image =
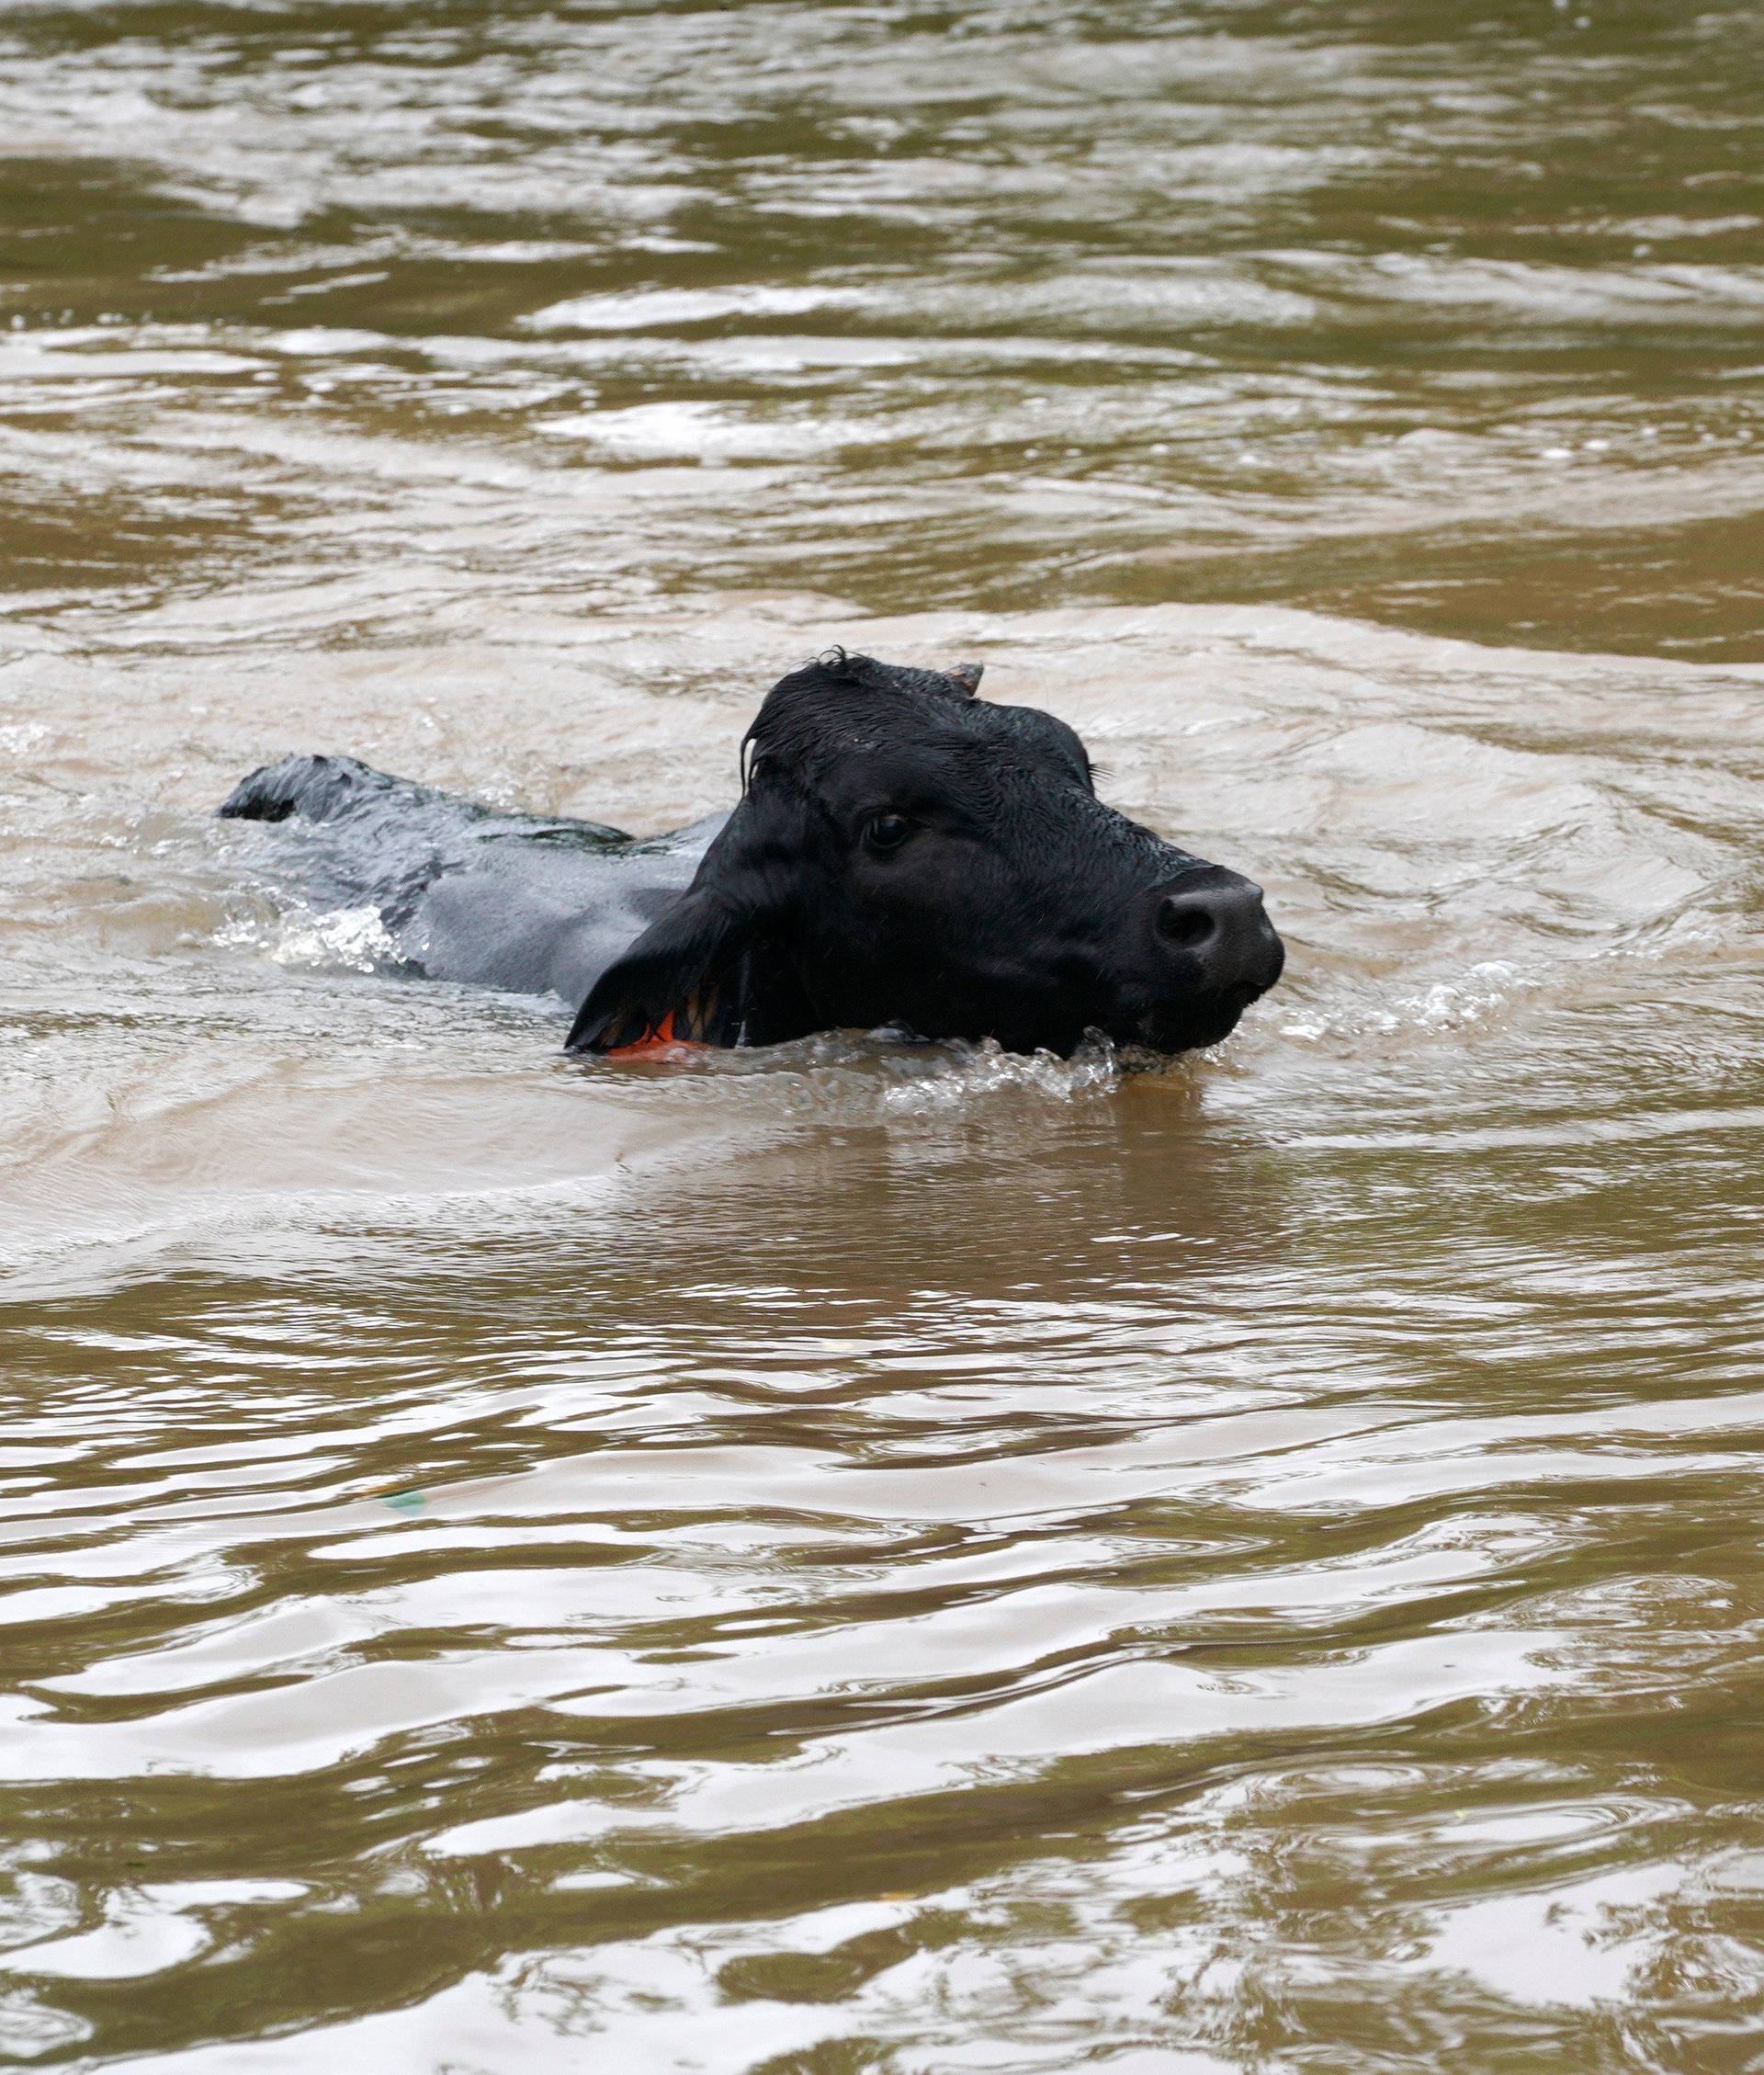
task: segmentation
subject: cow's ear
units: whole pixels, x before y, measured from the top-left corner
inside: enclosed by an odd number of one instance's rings
[[[571,1051],[607,1053],[657,1042],[735,1043],[744,1015],[742,957],[776,916],[800,851],[797,811],[766,788],[752,788],[708,848],[685,895],[602,974],[582,1003],[565,1045]]]
[[[721,1036],[725,990],[747,935],[741,913],[712,889],[695,887],[602,975],[582,1002],[565,1045],[570,1051],[604,1053],[663,1042],[718,1042]]]

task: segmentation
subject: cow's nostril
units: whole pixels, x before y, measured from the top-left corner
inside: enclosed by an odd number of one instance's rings
[[[1170,896],[1161,902],[1157,924],[1164,938],[1181,950],[1198,949],[1216,935],[1218,927],[1216,918],[1204,904],[1191,898]]]

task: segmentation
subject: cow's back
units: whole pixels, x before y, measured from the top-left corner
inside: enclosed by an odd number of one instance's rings
[[[428,978],[522,992],[554,992],[573,1007],[605,969],[685,891],[709,843],[729,818],[721,812],[661,837],[637,838],[604,823],[509,813],[374,769],[354,758],[295,754],[253,773],[237,786],[219,811],[227,818],[299,825],[263,855],[272,881],[317,910],[372,906],[390,935],[398,960]]]

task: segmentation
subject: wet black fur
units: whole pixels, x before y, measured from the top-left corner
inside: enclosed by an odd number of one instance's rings
[[[435,977],[560,993],[581,1004],[567,1043],[579,1051],[612,1051],[660,1031],[720,1047],[775,1043],[830,1027],[899,1026],[927,1038],[995,1038],[1009,1049],[1071,1050],[1089,1028],[1170,1051],[1217,1040],[1279,974],[1282,949],[1249,883],[1176,847],[1097,800],[1090,758],[1075,732],[1050,714],[978,700],[978,669],[913,671],[837,651],[779,681],[742,743],[742,796],[731,814],[645,844],[599,825],[495,814],[340,758],[291,758],[246,778],[220,810],[237,818],[321,822],[335,840],[318,848],[328,901],[378,904],[409,964]],[[1191,946],[1170,922],[1229,903],[1231,926]]]

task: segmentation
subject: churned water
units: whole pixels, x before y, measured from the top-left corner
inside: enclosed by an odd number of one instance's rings
[[[1764,813],[1764,17],[1751,6],[1576,0],[651,6],[120,0],[7,7],[0,27],[0,2058],[193,2075],[364,2070],[849,2075],[1732,2071],[1764,2069],[1764,954],[1758,920]],[[1120,806],[1266,884],[1290,975],[1220,1052],[1152,1072],[842,1037],[680,1067],[565,1062],[561,1007],[406,981],[373,914],[300,903],[298,833],[212,820],[239,773],[291,747],[334,749],[497,801],[661,829],[732,798],[738,737],[769,681],[834,641],[914,663],[984,659],[989,690],[1077,723]]]

